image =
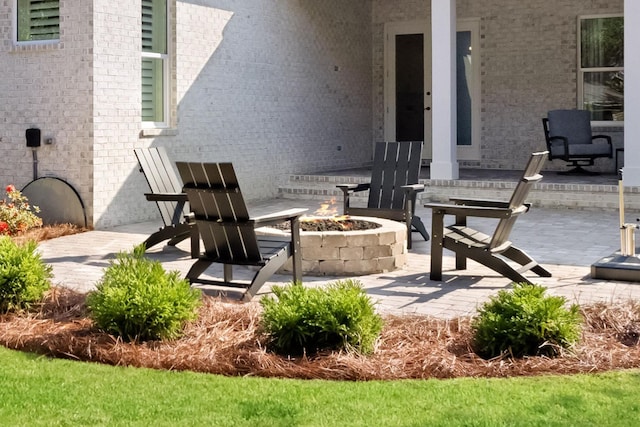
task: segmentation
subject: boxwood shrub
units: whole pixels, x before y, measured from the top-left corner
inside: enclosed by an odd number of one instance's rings
[[[352,280],[330,282],[325,288],[308,288],[299,283],[273,288],[274,297],[269,296],[262,299],[263,314],[262,323],[265,331],[270,335],[272,348],[279,353],[288,355],[311,354],[324,350],[341,349],[349,349],[368,354],[373,351],[375,342],[382,328],[382,319],[375,311],[371,300],[364,291],[360,282]]]
[[[88,293],[87,305],[91,317],[98,328],[127,340],[141,340],[170,339],[179,337],[182,333],[185,323],[195,319],[201,302],[200,291],[192,288],[187,280],[181,278],[178,271],[166,272],[158,261],[150,260],[144,256],[145,246],[139,245],[131,252],[120,252],[106,270],[95,291]]]
[[[41,302],[45,293],[50,287],[50,281],[52,268],[43,262],[40,255],[37,251],[37,242],[29,241],[23,244],[17,244],[9,236],[0,236],[0,311],[5,312],[16,310],[29,309],[33,304]]]
[[[532,355],[542,355],[553,356],[558,354],[561,348],[569,348],[579,340],[582,320],[577,304],[566,307],[567,300],[562,296],[545,296],[546,289],[542,286],[522,283],[514,285],[513,290],[502,290],[481,307],[478,315],[472,322],[475,350],[482,357],[491,358],[506,353],[516,357]]]

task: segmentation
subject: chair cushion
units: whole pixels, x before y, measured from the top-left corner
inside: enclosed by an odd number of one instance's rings
[[[562,136],[568,138],[568,144],[592,144],[592,134],[589,111],[583,110],[553,110],[548,112],[549,128],[549,137]]]
[[[573,144],[569,146],[569,156],[583,156],[587,157],[591,156],[598,157],[608,157],[610,154],[610,148],[608,144],[594,143],[587,144]],[[551,155],[555,157],[560,157],[565,155],[564,146],[562,145],[555,145],[551,147]]]

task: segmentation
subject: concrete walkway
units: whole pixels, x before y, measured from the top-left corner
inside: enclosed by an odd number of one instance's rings
[[[528,275],[533,281],[549,288],[549,293],[564,296],[571,302],[584,304],[598,301],[611,302],[632,298],[640,300],[640,276],[637,282],[620,282],[596,280],[590,277],[590,265],[620,248],[617,211],[587,211],[534,209],[519,218],[510,239],[553,273],[552,278],[538,278]],[[468,270],[455,272],[453,254],[445,250],[443,282],[429,281],[430,255],[430,242],[421,241],[418,233],[414,233],[414,248],[409,252],[407,268],[391,272],[358,277],[382,312],[424,314],[447,318],[474,313],[477,307],[498,291],[509,287],[511,281],[470,260]],[[117,252],[131,249],[160,227],[160,222],[149,222],[118,227],[110,230],[94,231],[41,242],[40,248],[44,261],[53,266],[54,283],[82,291],[92,290]],[[192,264],[187,240],[176,247],[158,246],[148,251],[149,256],[162,262],[166,269],[180,271],[184,276]],[[278,199],[249,206],[253,216],[293,207],[307,207],[311,213],[319,207],[319,201]],[[469,225],[491,235],[495,221],[482,219],[470,219]],[[316,277],[304,276],[304,283],[308,285],[321,285],[337,278],[331,277]],[[292,276],[276,275],[260,293],[268,293],[270,285],[288,283]],[[417,213],[430,230],[431,214],[429,209],[418,208]],[[222,267],[212,267],[208,272],[213,275],[221,275]],[[234,275],[241,279],[243,271],[234,270]],[[627,221],[636,219],[629,214]]]

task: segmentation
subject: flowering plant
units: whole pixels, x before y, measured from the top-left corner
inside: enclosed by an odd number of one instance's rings
[[[36,206],[31,206],[25,196],[12,185],[6,187],[7,198],[0,200],[0,235],[14,235],[32,228],[42,226],[42,219],[36,215],[41,210]]]

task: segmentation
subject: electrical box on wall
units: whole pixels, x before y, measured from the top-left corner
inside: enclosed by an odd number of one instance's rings
[[[25,133],[26,139],[26,143],[27,147],[39,147],[41,144],[41,133],[40,129],[36,128],[28,128]]]

